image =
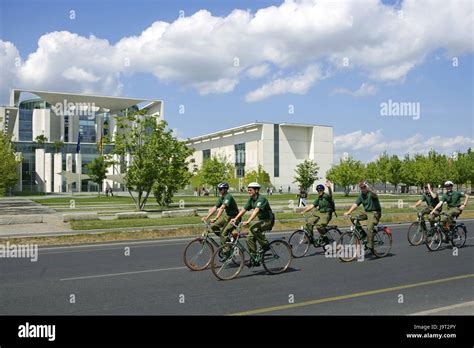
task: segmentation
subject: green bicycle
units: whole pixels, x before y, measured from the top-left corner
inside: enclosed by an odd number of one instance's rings
[[[465,245],[467,238],[467,230],[465,224],[463,223],[453,221],[453,224],[443,226],[442,221],[436,222],[434,227],[427,232],[426,243],[427,248],[431,251],[437,251],[440,247],[443,242],[447,243],[451,243],[453,247],[461,248]],[[449,215],[443,212],[442,215],[448,216]]]
[[[340,260],[346,262],[353,261],[357,256],[357,251],[361,251],[364,252],[367,248],[367,235],[360,223],[360,217],[349,216],[352,223],[350,230],[343,233],[336,244],[336,248]],[[389,254],[392,246],[392,240],[391,229],[388,227],[380,224],[375,227],[375,230],[373,236],[373,247],[372,251],[375,256],[379,258],[383,257]]]
[[[220,247],[220,243],[216,242],[210,235],[214,234],[211,228],[211,223],[208,221],[205,222],[206,230],[201,236],[194,239],[188,243],[184,250],[183,255],[184,262],[186,266],[190,269],[194,271],[200,271],[206,269],[209,265],[211,261],[214,251]]]
[[[418,214],[417,221],[413,222],[409,227],[407,233],[407,238],[409,242],[412,246],[417,246],[425,242],[427,234],[429,230],[427,227],[426,222],[421,211],[419,211]],[[440,220],[439,219],[439,215],[435,216]]]
[[[230,280],[235,278],[239,275],[243,268],[245,263],[245,253],[249,256],[248,266],[253,267],[262,264],[266,271],[272,274],[279,274],[285,272],[292,262],[291,246],[285,241],[281,239],[274,240],[269,243],[267,250],[259,249],[257,256],[252,256],[245,247],[240,239],[247,237],[247,233],[241,233],[242,223],[238,225],[234,225],[236,229],[232,234],[230,242],[228,242],[215,251],[212,257],[211,269],[214,275],[221,280]]]
[[[327,246],[338,240],[342,232],[338,229],[336,225],[330,225],[326,226],[325,231],[326,229],[325,237],[327,238],[322,238],[316,230],[317,235],[315,237],[315,233],[313,230],[314,226],[309,225],[309,217],[305,215],[304,216],[306,222],[305,225],[301,227],[301,229],[297,230],[290,236],[289,243],[292,249],[292,253],[294,258],[300,258],[306,255],[311,245],[315,247],[322,247],[325,252]]]

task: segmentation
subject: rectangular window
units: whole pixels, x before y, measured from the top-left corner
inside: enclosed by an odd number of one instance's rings
[[[203,150],[203,161],[209,159],[210,159],[211,155],[211,153],[210,149],[206,149],[208,150]]]
[[[241,144],[236,144],[234,145],[235,151],[235,160],[236,174],[237,178],[241,178],[244,177],[245,173],[245,159],[246,155],[245,150],[245,143],[239,143]]]
[[[279,124],[274,124],[274,177],[279,177]]]

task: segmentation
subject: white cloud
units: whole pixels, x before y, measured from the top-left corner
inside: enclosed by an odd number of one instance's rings
[[[455,151],[465,151],[469,147],[474,148],[474,138],[470,138],[465,136],[456,136],[452,138],[448,137],[434,136],[428,137],[421,134],[416,134],[407,138],[385,141],[386,137],[380,129],[374,132],[368,132],[366,133],[361,130],[334,137],[334,152],[339,154],[345,151],[350,151],[354,157],[354,152],[366,155],[373,158],[385,151],[390,154],[396,154],[401,156],[405,154],[415,154],[417,153],[426,154],[432,149],[442,153],[450,155]]]
[[[379,89],[375,86],[367,83],[362,83],[362,84],[358,89],[353,91],[345,88],[338,88],[332,91],[331,95],[338,94],[346,94],[351,95],[355,97],[362,97],[375,95]]]
[[[352,1],[287,0],[280,5],[260,9],[255,14],[237,9],[224,17],[213,16],[209,11],[201,10],[188,17],[180,18],[171,23],[156,21],[139,35],[123,38],[115,44],[94,36],[85,37],[65,31],[47,33],[39,38],[37,50],[26,57],[20,67],[14,66],[19,54],[13,43],[0,41],[0,55],[3,79],[0,98],[5,99],[8,89],[13,86],[77,92],[91,91],[107,94],[119,94],[121,89],[121,75],[140,73],[152,74],[162,81],[175,81],[195,89],[202,94],[231,92],[243,77],[259,78],[268,74],[270,65],[287,75],[289,71],[302,71],[304,67],[330,63],[335,70],[358,69],[368,78],[384,81],[400,81],[430,53],[441,48],[450,57],[473,51],[472,37],[474,9],[471,1],[417,0],[406,0],[402,2],[399,15],[399,9],[376,0]],[[262,90],[285,91],[305,94],[311,85],[287,87],[291,77],[283,78],[278,77],[262,86]],[[78,84],[71,84],[71,76],[78,77]],[[342,65],[345,59],[349,66]]]
[[[298,94],[305,94],[314,83],[318,80],[324,78],[318,66],[313,65],[306,68],[306,69],[303,73],[290,77],[281,79],[281,78],[276,79],[247,94],[245,98],[246,102],[253,102],[262,100],[275,95],[279,95],[287,93]]]
[[[259,64],[261,65],[254,66],[250,68],[247,70],[247,74],[250,78],[254,78],[255,79],[260,78],[266,75],[270,72],[270,67],[267,65],[269,64]]]

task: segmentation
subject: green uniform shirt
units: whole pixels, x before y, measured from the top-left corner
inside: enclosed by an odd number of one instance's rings
[[[225,206],[225,211],[227,215],[228,216],[233,217],[237,215],[239,211],[236,201],[230,193],[228,193],[224,195],[219,197],[216,203],[216,208],[218,208],[222,206],[223,203]]]
[[[378,197],[373,197],[372,193],[368,191],[365,195],[361,193],[360,194],[356,200],[356,204],[358,205],[363,204],[364,208],[366,212],[379,211],[380,213],[381,209],[381,206]]]
[[[464,192],[456,191],[452,191],[454,192],[448,193],[448,192],[444,194],[442,200],[447,203],[447,204],[449,208],[458,207],[461,205],[461,197],[463,197],[465,196]]]
[[[267,198],[259,194],[257,194],[256,199],[252,199],[251,196],[248,201],[244,207],[244,209],[248,211],[253,209],[258,208],[260,209],[258,215],[257,215],[259,220],[270,220],[272,211],[269,202]]]
[[[432,197],[430,193],[424,193],[421,198],[421,201],[426,202],[427,204],[430,208],[434,208],[439,202],[439,198],[437,194],[435,198]]]
[[[332,212],[333,212],[332,206],[330,204],[331,198],[327,193],[323,193],[322,197],[318,195],[316,199],[314,200],[313,204],[314,206],[319,208],[318,210],[323,213]]]

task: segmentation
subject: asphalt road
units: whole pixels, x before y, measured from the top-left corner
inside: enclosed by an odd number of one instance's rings
[[[449,307],[457,308],[460,314],[474,314],[474,221],[466,221],[469,236],[466,244],[455,257],[450,245],[444,245],[438,252],[429,252],[425,246],[411,247],[406,240],[407,225],[392,226],[393,246],[390,256],[382,259],[367,258],[362,262],[343,263],[336,259],[325,257],[321,248],[311,248],[306,258],[294,259],[290,271],[279,275],[268,275],[262,267],[251,269],[245,268],[237,279],[229,281],[218,281],[210,270],[194,272],[187,269],[182,262],[182,252],[189,239],[112,243],[70,247],[54,247],[40,248],[37,263],[28,259],[0,258],[0,315],[12,314],[25,315],[41,314],[45,315],[78,314],[100,315],[104,314],[179,315],[265,314],[276,315],[294,314],[299,315],[400,315],[440,311],[449,315]],[[269,239],[282,236],[270,233]],[[131,255],[126,256],[127,246]]]

